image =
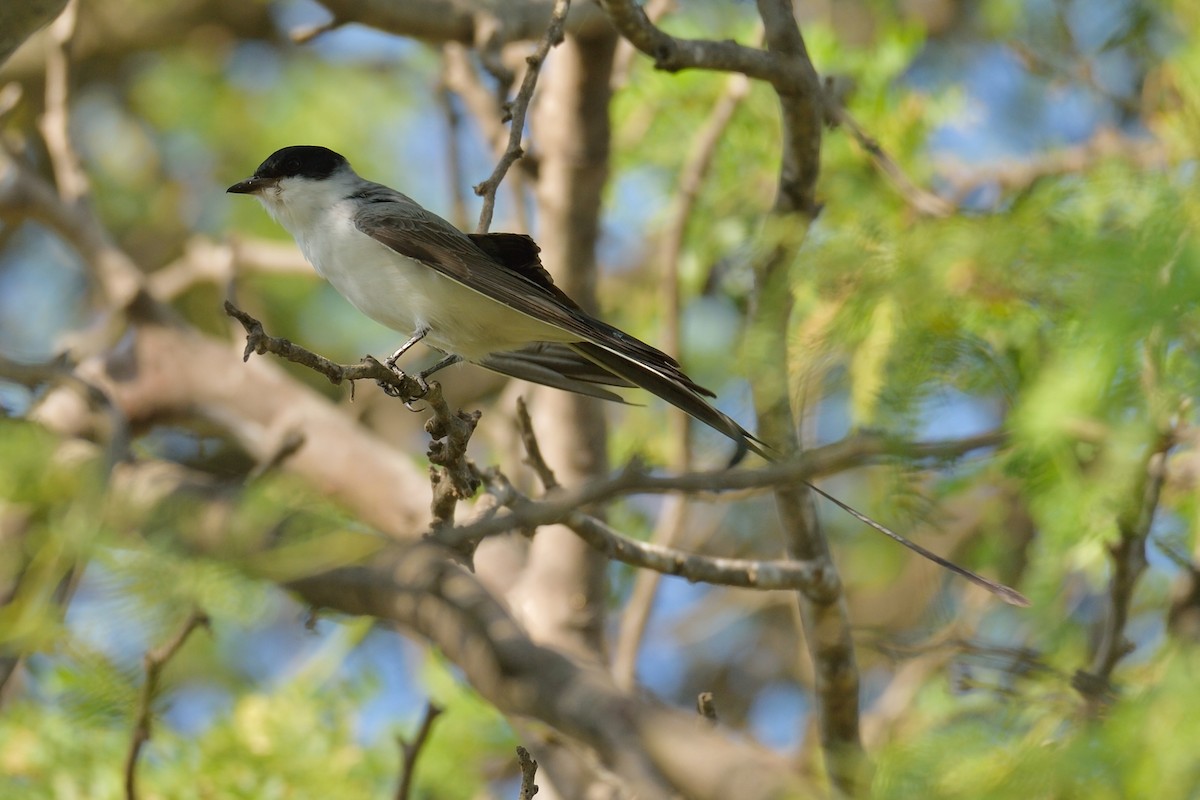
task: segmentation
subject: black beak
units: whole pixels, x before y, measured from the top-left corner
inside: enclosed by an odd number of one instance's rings
[[[227,193],[252,194],[256,194],[265,189],[275,186],[279,182],[275,179],[263,178],[253,176],[245,180],[231,186],[227,189]]]

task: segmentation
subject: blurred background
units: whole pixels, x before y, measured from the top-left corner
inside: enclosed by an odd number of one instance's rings
[[[1196,143],[1200,141],[1200,9],[1185,0],[932,0],[800,2],[796,11],[816,69],[832,79],[851,119],[825,132],[816,218],[792,266],[789,353],[768,354],[787,379],[806,447],[866,434],[893,443],[887,458],[860,458],[822,485],[896,530],[1028,594],[1032,608],[1005,607],[827,506],[820,509],[846,591],[861,676],[862,738],[877,766],[870,794],[881,797],[1194,797],[1200,786],[1196,640],[1200,607],[1195,409],[1200,285]],[[257,559],[279,533],[313,545],[380,527],[302,473],[271,468],[227,419],[195,411],[186,398],[129,422],[128,459],[181,466],[206,482],[203,502],[184,491],[130,509],[111,497],[107,458],[37,420],[51,389],[18,376],[17,366],[120,355],[126,334],[78,241],[10,197],[0,216],[0,514],[0,649],[8,663],[0,708],[0,794],[9,797],[118,797],[145,651],[166,639],[195,605],[213,617],[212,633],[196,632],[163,674],[157,727],[141,759],[143,791],[155,797],[368,797],[392,793],[400,758],[394,737],[412,733],[429,698],[446,707],[420,761],[415,797],[515,797],[512,748],[522,737],[431,648],[368,619],[308,615]],[[469,231],[480,207],[471,188],[493,171],[497,138],[470,101],[469,85],[495,95],[495,82],[468,48],[350,23],[310,36],[332,14],[314,0],[83,0],[69,44],[65,127],[97,219],[179,322],[240,352],[241,334],[220,309],[228,295],[280,335],[342,363],[391,352],[402,338],[363,317],[314,274],[257,203],[223,193],[279,146],[321,143],[346,155],[361,175],[397,188]],[[595,302],[607,322],[677,351],[689,375],[718,394],[718,407],[753,428],[752,383],[763,359],[740,345],[754,280],[749,267],[778,183],[779,105],[770,88],[699,70],[670,75],[618,47],[610,100],[611,140],[596,247]],[[713,691],[721,721],[811,770],[816,741],[809,667],[789,593],[723,589],[665,577],[651,596],[633,672],[645,691],[686,709],[701,691]],[[708,554],[775,559],[781,551],[768,495],[726,501],[631,498],[607,509],[615,528],[648,539],[667,514],[683,513],[677,545]],[[54,28],[30,38],[0,69],[0,130],[8,157],[64,189],[53,146]],[[632,406],[606,407],[608,461],[719,467],[730,455],[720,435],[695,427],[684,445],[663,404],[631,392]],[[520,473],[510,408],[530,387],[469,366],[439,375],[451,405],[485,410],[471,455]],[[354,394],[290,363],[279,367],[424,471],[424,418],[363,384]],[[663,244],[697,132],[721,103],[733,104],[694,200],[670,289],[662,285]],[[747,3],[689,2],[667,10],[661,24],[675,35],[757,42],[757,12]],[[1123,543],[1143,548],[1148,568],[1130,579],[1123,656],[1100,697],[1080,687],[1111,629]],[[515,173],[499,192],[494,229],[550,236],[535,197],[536,175]],[[610,646],[622,635],[636,571],[610,564],[601,629]],[[922,458],[913,442],[983,443]],[[320,568],[328,557],[296,553],[287,574]],[[525,550],[497,547],[498,571]],[[555,134],[530,126],[531,151]]]

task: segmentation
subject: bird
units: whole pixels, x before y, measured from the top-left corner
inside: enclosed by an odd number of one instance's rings
[[[772,462],[780,459],[774,449],[710,403],[715,394],[694,382],[671,356],[586,312],[556,285],[540,261],[540,249],[531,237],[514,233],[466,233],[397,190],[359,177],[345,157],[321,145],[292,145],[275,151],[247,178],[229,187],[226,192],[254,196],[272,217],[290,233],[313,268],[364,315],[409,337],[385,363],[394,371],[404,353],[420,341],[442,353],[444,358],[414,376],[424,390],[430,374],[463,360],[509,376],[596,398],[624,402],[612,388],[641,387],[731,439],[737,445],[730,467],[751,451]],[[806,480],[804,484],[868,526],[1015,605],[1029,605],[1022,594],[947,560],[896,533]]]
[[[395,189],[361,178],[342,155],[320,145],[294,145],[275,151],[248,178],[227,188],[228,193],[252,195],[294,238],[307,260],[341,295],[366,316],[409,337],[386,362],[391,369],[409,348],[421,341],[445,356],[415,376],[422,389],[432,373],[463,360],[509,376],[601,399],[625,402],[611,387],[641,387],[731,439],[738,447],[730,463],[737,463],[749,450],[770,459],[773,455],[766,444],[708,401],[716,395],[692,380],[673,357],[590,314],[556,286],[540,261],[540,248],[530,236],[513,233],[466,233]]]

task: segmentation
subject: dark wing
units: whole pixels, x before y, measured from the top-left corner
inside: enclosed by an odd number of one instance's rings
[[[529,347],[516,351],[494,353],[480,362],[481,366],[508,376],[584,395],[621,403],[627,403],[621,396],[601,386],[633,387],[634,384],[612,373],[564,345],[553,343],[538,343]]]
[[[506,233],[487,233],[485,234],[466,234],[473,243],[500,264],[518,273],[552,295],[560,302],[572,309],[582,311],[578,304],[555,285],[551,276],[540,261],[540,248],[532,238],[524,234]]]
[[[592,341],[686,380],[677,361],[653,347],[589,315],[555,286],[536,258],[536,250],[512,246],[511,241],[528,238],[513,234],[508,245],[496,244],[497,240],[484,237],[493,253],[519,253],[518,262],[533,257],[518,269],[492,255],[448,222],[426,210],[404,195],[379,184],[355,195],[364,203],[353,220],[360,230],[400,254],[421,262],[462,285],[525,315],[553,325],[583,340]],[[701,393],[712,396],[711,392],[695,387]]]
[[[537,352],[535,348],[490,356],[483,365],[503,373],[605,399],[617,397],[595,384],[622,386],[631,384],[646,389],[734,440],[738,445],[737,461],[748,450],[772,458],[759,440],[703,399],[716,396],[690,379],[673,357],[591,316],[555,286],[540,262],[537,245],[530,238],[510,233],[469,236],[400,193],[376,183],[355,196],[364,203],[353,219],[358,229],[398,253],[418,261],[462,285],[512,309],[578,337],[578,342]],[[567,358],[564,351],[574,351],[580,358]],[[585,365],[585,361],[600,367],[600,372]]]
[[[652,393],[733,440],[739,448],[731,462],[731,466],[740,461],[748,449],[769,460],[777,459],[778,455],[770,451],[763,442],[740,426],[736,421],[718,410],[692,389],[695,384],[685,376],[683,381],[672,378],[633,359],[625,358],[591,342],[580,342],[570,346],[589,359],[620,377]]]

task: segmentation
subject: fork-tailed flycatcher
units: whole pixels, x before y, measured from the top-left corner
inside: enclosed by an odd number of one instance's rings
[[[398,191],[359,177],[342,155],[320,146],[289,146],[270,155],[249,178],[230,187],[227,192],[254,195],[271,215],[292,234],[308,261],[354,306],[379,323],[411,337],[387,360],[390,368],[409,347],[422,341],[446,356],[416,377],[421,381],[440,368],[465,360],[519,379],[617,402],[623,398],[605,387],[642,387],[733,440],[738,446],[735,462],[749,450],[772,460],[773,455],[766,445],[706,400],[716,395],[691,381],[674,358],[589,314],[557,287],[540,262],[538,245],[528,236],[507,233],[467,234]],[[860,520],[931,559],[1012,601],[1021,595],[949,562],[882,526],[810,483],[811,488]]]

